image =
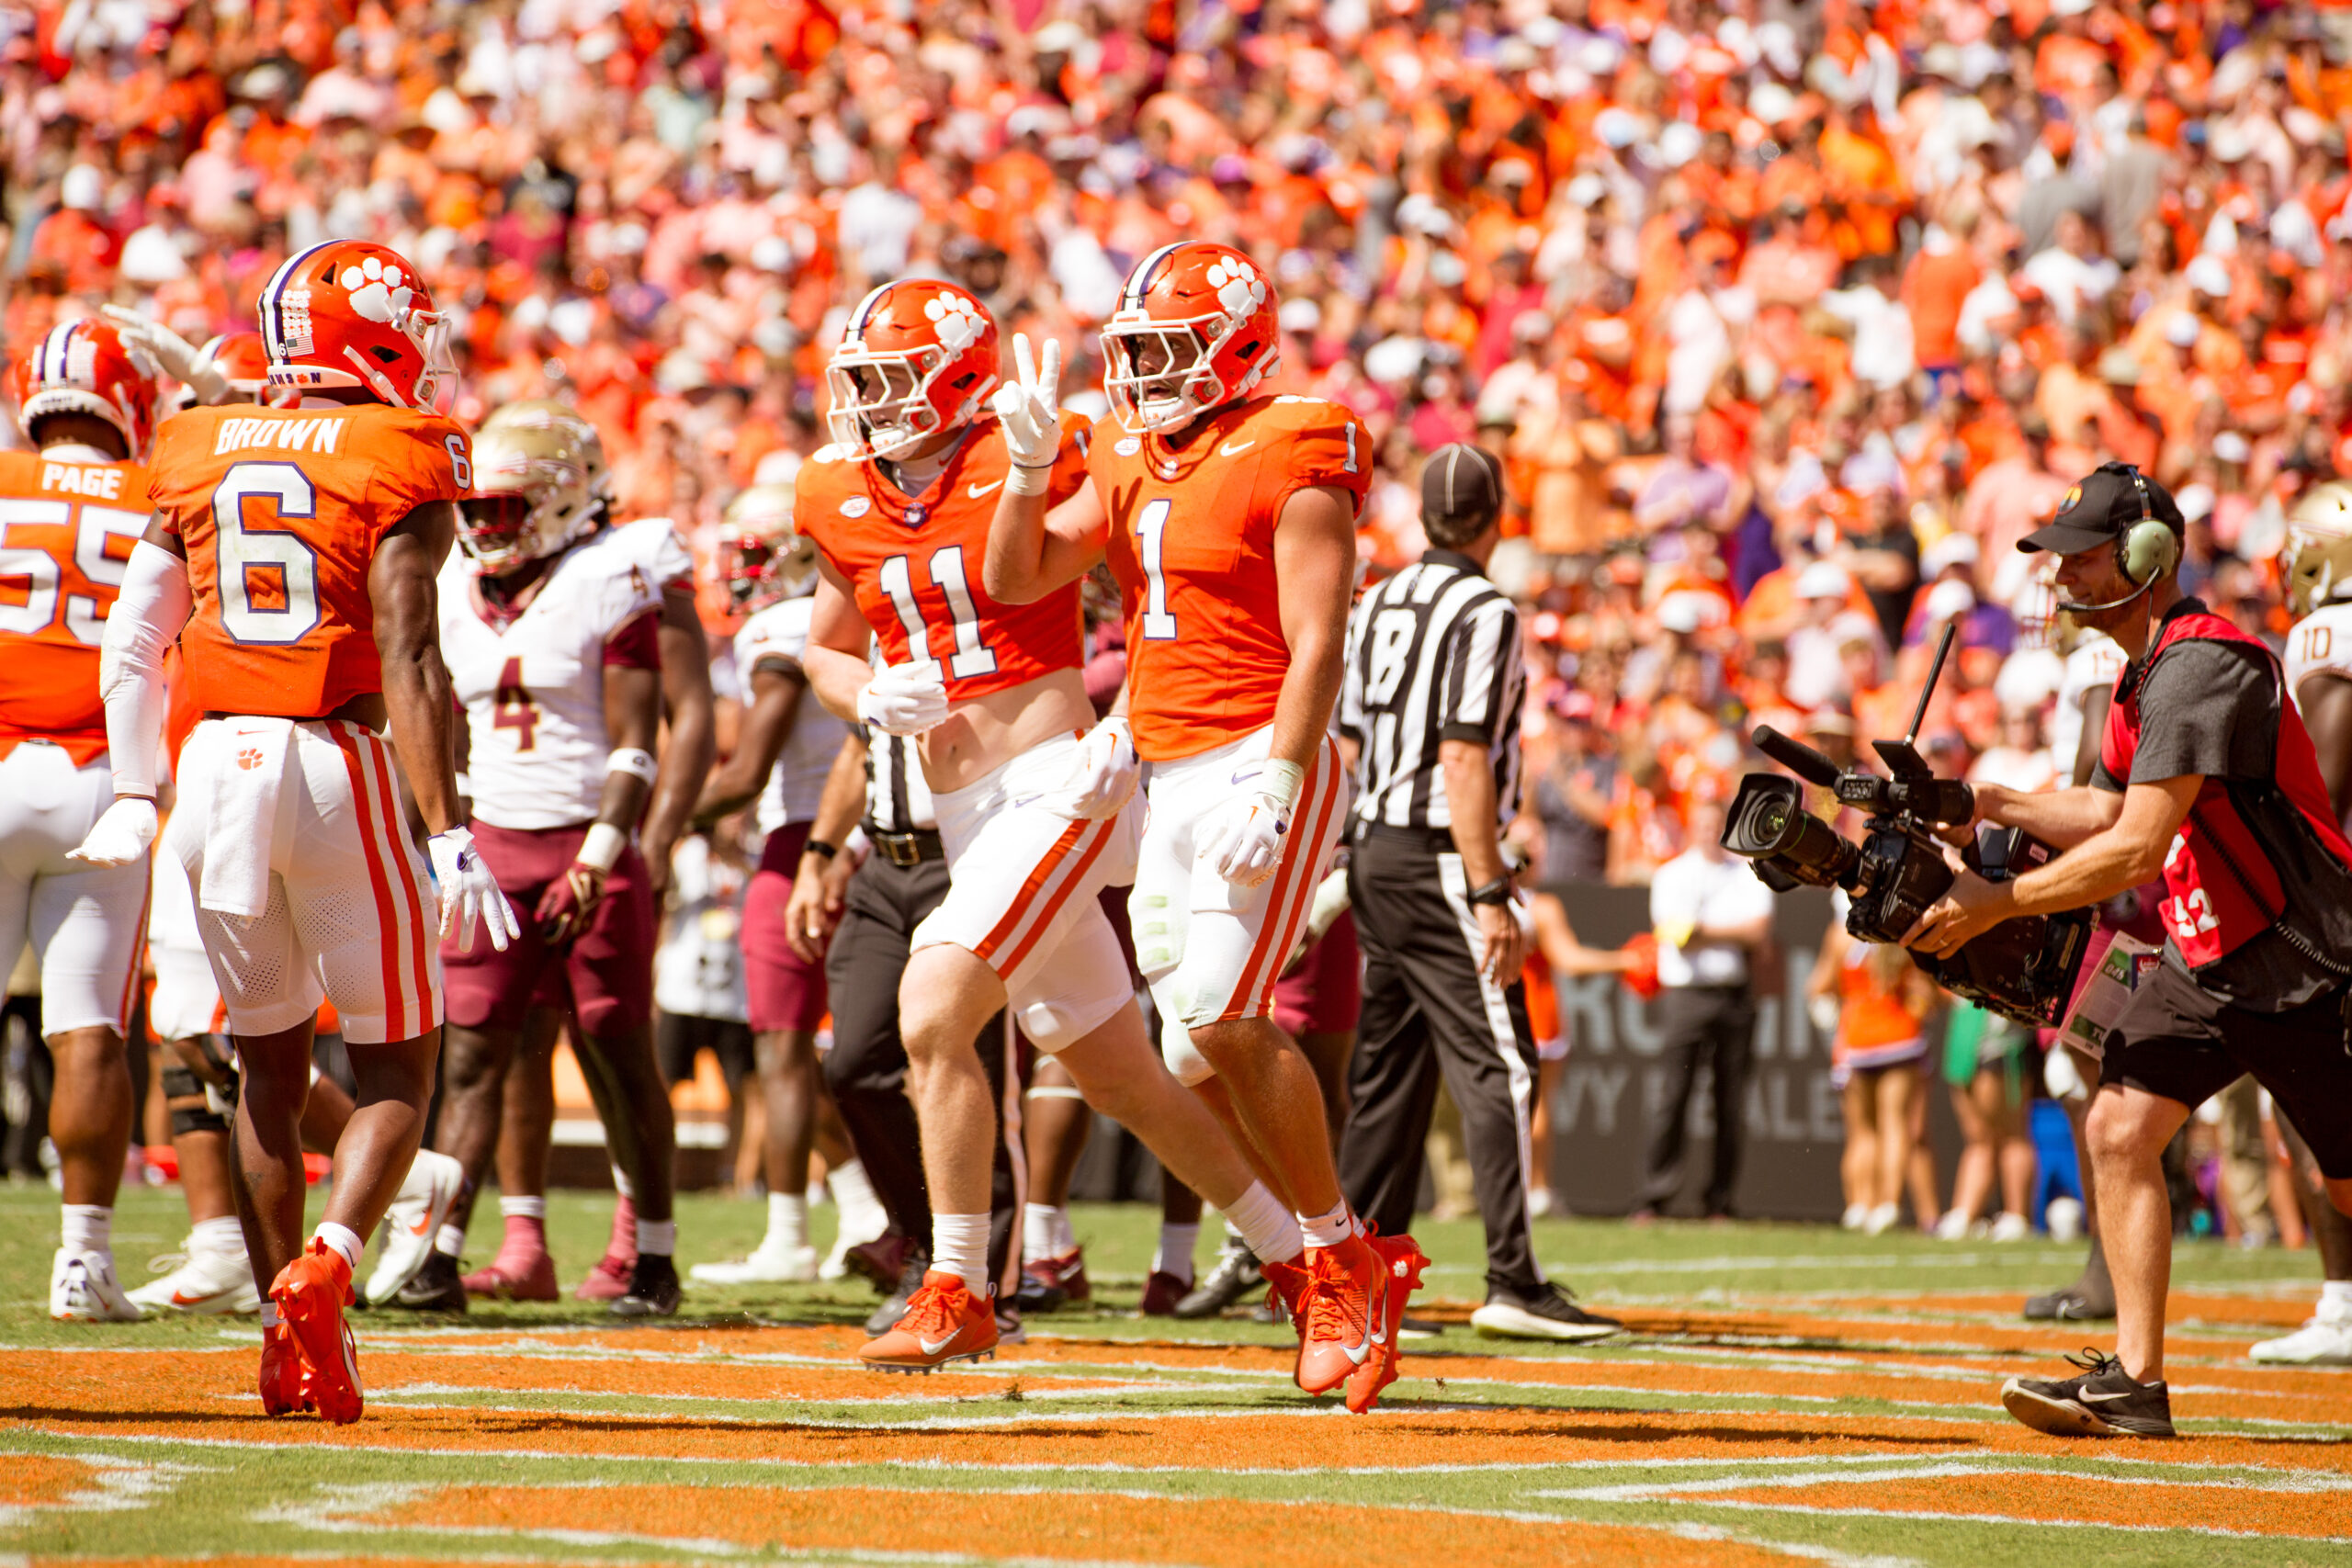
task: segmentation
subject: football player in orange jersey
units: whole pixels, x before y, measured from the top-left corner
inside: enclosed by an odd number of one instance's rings
[[[294,409],[196,408],[173,418],[159,434],[149,494],[154,510],[107,626],[100,673],[116,797],[74,854],[96,865],[136,863],[156,836],[154,761],[164,714],[160,659],[177,637],[195,702],[208,714],[182,749],[179,799],[164,848],[186,867],[245,1076],[236,1120],[239,1209],[257,1282],[268,1280],[259,1388],[267,1413],[311,1409],[337,1423],[358,1419],[364,1400],[345,1310],[363,1238],[383,1216],[417,1150],[438,1048],[441,998],[435,926],[467,940],[478,919],[503,943],[519,928],[463,826],[451,761],[453,695],[437,648],[435,576],[455,537],[455,499],[471,484],[467,436],[434,407],[447,377],[446,326],[406,258],[370,242],[335,241],[311,247],[284,263],[264,287],[258,310],[272,385],[300,400]],[[321,998],[335,1003],[358,1082],[357,1104],[336,1145],[334,1190],[306,1248],[299,1122],[308,1094],[313,1020]],[[391,772],[400,766],[430,833],[431,873],[412,841]]]
[[[1090,1103],[1136,1131],[1171,1170],[1233,1217],[1278,1269],[1302,1250],[1295,1223],[1194,1097],[1185,1094],[1151,1047],[1118,942],[1096,895],[1129,878],[1141,826],[1134,750],[1123,719],[1097,724],[1083,682],[1079,592],[1074,579],[1023,605],[1001,604],[973,582],[1001,488],[1032,483],[1048,502],[1082,492],[1083,424],[1057,423],[1042,468],[1016,469],[987,400],[998,379],[997,328],[978,299],[956,285],[913,279],[878,288],[858,306],[829,366],[833,442],[797,473],[795,528],[817,545],[821,573],[802,660],[811,688],[829,709],[888,735],[918,737],[949,874],[945,897],[914,929],[898,1000],[932,1210],[933,1265],[899,1322],[859,1352],[874,1367],[911,1371],[991,1353],[998,1339],[990,1250],[990,1169],[1000,1118],[974,1038],[1002,1010],[1042,1052],[1057,1055]],[[878,637],[888,662],[876,671],[866,650]]]
[[[1303,1315],[1297,1382],[1314,1393],[1344,1384],[1350,1409],[1367,1410],[1395,1375],[1397,1325],[1424,1260],[1408,1237],[1368,1237],[1341,1196],[1313,1066],[1270,1018],[1272,990],[1336,846],[1343,778],[1328,727],[1340,682],[1354,566],[1354,520],[1370,485],[1372,443],[1350,411],[1318,399],[1258,394],[1281,349],[1272,283],[1246,255],[1213,242],[1177,242],[1138,263],[1102,334],[1113,417],[1099,423],[1089,454],[1092,502],[1048,512],[1039,479],[1059,459],[1059,344],[1047,342],[1040,365],[1016,338],[1018,380],[995,399],[1014,465],[993,528],[982,582],[993,597],[1017,603],[1061,589],[1107,556],[1128,612],[1128,714],[1137,751],[1153,764],[1148,822],[1130,905],[1139,963],[1169,1024],[1163,1047],[1181,1078],[1197,1087],[1246,1143],[1304,1227],[1311,1280]]]
[[[83,319],[47,332],[14,368],[21,426],[39,452],[0,454],[0,575],[22,598],[0,604],[0,953],[21,953],[29,936],[41,968],[42,1032],[56,1066],[49,1129],[62,1167],[62,1235],[51,1275],[51,1314],[58,1319],[132,1320],[141,1315],[115,1278],[110,1222],[133,1122],[134,1100],[124,1041],[146,911],[146,862],[94,869],[68,858],[110,799],[104,712],[98,696],[99,638],[147,512],[144,458],[159,395],[154,360],[104,321]]]

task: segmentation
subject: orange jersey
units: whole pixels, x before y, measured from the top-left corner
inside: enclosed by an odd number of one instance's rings
[[[166,421],[155,438],[150,481],[153,506],[187,548],[195,604],[181,643],[194,705],[201,711],[306,718],[326,716],[351,697],[381,691],[368,575],[380,540],[412,512],[431,502],[453,501],[471,486],[469,439],[457,424],[439,414],[366,403],[344,409],[277,410],[242,405],[193,409]]]
[[[920,496],[908,496],[871,461],[852,461],[831,445],[817,452],[797,475],[794,525],[852,586],[856,604],[893,665],[924,658],[940,663],[950,701],[960,702],[1023,685],[1053,671],[1083,664],[1080,595],[1075,581],[1026,604],[1002,605],[987,595],[980,580],[991,524],[1011,464],[999,425],[990,416],[977,422],[941,473]],[[1083,487],[1090,425],[1080,415],[1064,413],[1062,453],[1048,479],[1047,504],[1057,505]]]
[[[1345,406],[1314,398],[1261,395],[1203,415],[1176,447],[1158,434],[1128,435],[1109,418],[1099,423],[1088,467],[1108,516],[1107,556],[1126,609],[1130,718],[1139,755],[1156,761],[1194,756],[1271,725],[1291,655],[1280,617],[1272,539],[1284,505],[1299,490],[1324,485],[1346,491],[1359,514],[1370,486],[1374,447],[1367,429]]]
[[[130,553],[148,525],[147,471],[135,464],[55,461],[27,452],[0,453],[0,758],[26,739],[43,738],[62,745],[78,767],[103,753],[107,746],[97,669],[104,622],[115,600]]]

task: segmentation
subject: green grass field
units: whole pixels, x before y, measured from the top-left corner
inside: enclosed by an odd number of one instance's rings
[[[2311,1255],[2183,1245],[2177,1258],[2170,1376],[2183,1438],[2171,1444],[2063,1442],[2025,1431],[1998,1411],[1998,1382],[2102,1336],[2023,1325],[2018,1299],[2071,1275],[2079,1248],[1860,1237],[1817,1227],[1543,1222],[1537,1236],[1547,1269],[1640,1332],[1581,1350],[1482,1340],[1461,1324],[1482,1289],[1476,1223],[1428,1224],[1416,1233],[1436,1263],[1417,1309],[1449,1325],[1407,1347],[1406,1374],[1370,1417],[1351,1417],[1289,1383],[1289,1331],[1237,1321],[1198,1325],[1132,1317],[1157,1219],[1140,1206],[1080,1208],[1075,1220],[1099,1288],[1094,1305],[1031,1320],[1027,1342],[975,1369],[910,1380],[866,1372],[851,1359],[874,1296],[861,1285],[693,1291],[675,1323],[625,1327],[590,1306],[481,1306],[461,1322],[372,1312],[357,1318],[369,1414],[352,1428],[262,1417],[253,1389],[254,1327],[217,1318],[67,1328],[43,1314],[54,1195],[0,1189],[0,1551],[39,1561],[1257,1563],[1301,1548],[1354,1562],[1922,1563],[1976,1568],[2120,1555],[2136,1565],[2352,1562],[2352,1371],[2256,1369],[2245,1349],[2306,1314],[2318,1271]],[[682,1264],[741,1253],[764,1221],[761,1204],[695,1198],[681,1209]],[[132,1193],[118,1217],[118,1253],[131,1280],[185,1229],[176,1191]],[[560,1193],[549,1204],[552,1244],[567,1287],[600,1252],[610,1199]],[[495,1205],[483,1203],[472,1256],[495,1248]]]

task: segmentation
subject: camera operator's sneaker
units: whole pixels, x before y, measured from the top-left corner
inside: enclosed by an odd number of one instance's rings
[[[1236,1238],[1228,1238],[1208,1274],[1175,1303],[1173,1315],[1181,1319],[1198,1319],[1216,1316],[1265,1286],[1266,1279],[1257,1258],[1248,1246]]]
[[[2083,1370],[2079,1376],[2053,1381],[2011,1378],[2002,1386],[2002,1406],[2015,1418],[2034,1430],[2063,1437],[2125,1435],[2167,1438],[2176,1435],[2169,1411],[2168,1390],[2165,1382],[2138,1383],[2126,1373],[2118,1359],[2089,1348],[2081,1357],[2067,1356],[2068,1362]]]
[[[2352,1313],[2330,1314],[2324,1306],[2293,1334],[2255,1344],[2250,1349],[2251,1359],[2261,1363],[2289,1365],[2352,1365]]]
[[[1496,1337],[1584,1342],[1609,1337],[1624,1333],[1624,1325],[1617,1320],[1583,1310],[1559,1287],[1546,1283],[1529,1294],[1498,1288],[1490,1291],[1487,1302],[1471,1314],[1471,1325],[1480,1335]]]

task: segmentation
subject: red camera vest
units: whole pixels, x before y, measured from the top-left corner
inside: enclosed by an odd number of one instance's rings
[[[2163,876],[2166,895],[2160,908],[2165,926],[2192,972],[2202,969],[2272,926],[2286,906],[2286,892],[2269,857],[2237,809],[2222,779],[2208,776],[2166,856]],[[2336,824],[2311,741],[2292,704],[2285,699],[2278,660],[2265,644],[2219,615],[2199,610],[2177,615],[2165,624],[2141,669],[2142,676],[2175,643],[2194,639],[2222,641],[2250,648],[2261,653],[2281,692],[2275,782],[2326,852],[2352,869],[2352,849]],[[2141,729],[2137,680],[2127,695],[2121,682],[2109,709],[2101,749],[2101,763],[2111,777],[2128,783]]]

